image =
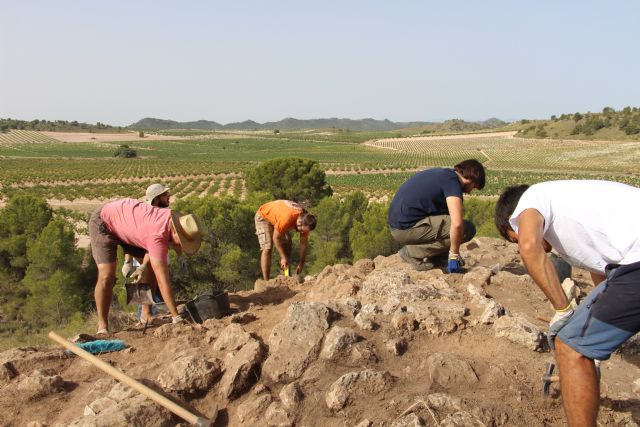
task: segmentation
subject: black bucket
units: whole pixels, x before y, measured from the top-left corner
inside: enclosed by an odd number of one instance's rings
[[[215,294],[209,294],[201,295],[189,301],[185,305],[185,309],[193,321],[200,324],[209,319],[219,319],[229,314],[230,310],[228,293],[225,291]]]

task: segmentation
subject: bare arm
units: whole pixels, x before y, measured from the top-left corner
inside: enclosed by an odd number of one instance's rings
[[[152,257],[150,259],[150,263],[157,280],[160,291],[166,305],[172,315],[177,317],[178,313],[176,306],[175,299],[170,285],[168,265],[166,259],[159,259]]]
[[[309,233],[303,234],[301,232],[300,237],[300,249],[299,247],[300,258],[298,266],[296,270],[296,274],[300,274],[303,268],[305,263],[308,244]]]
[[[532,278],[547,297],[556,310],[561,310],[568,306],[569,302],[562,288],[554,267],[545,252],[543,234],[544,219],[540,213],[534,209],[526,209],[520,215],[518,235],[518,242],[521,256],[529,273]]]
[[[451,219],[450,238],[451,245],[450,252],[457,254],[459,254],[461,244],[464,233],[463,208],[462,199],[459,197],[451,196],[446,198],[447,205]]]

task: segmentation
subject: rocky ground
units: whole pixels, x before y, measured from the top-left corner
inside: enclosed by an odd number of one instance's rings
[[[516,246],[496,239],[478,238],[463,247],[468,269],[464,274],[445,275],[439,270],[414,272],[396,255],[329,267],[300,284],[296,279],[280,277],[268,282],[258,281],[254,290],[230,295],[234,315],[196,325],[162,325],[142,331],[134,328],[113,334],[126,342],[128,349],[98,357],[206,417],[216,403],[220,409],[216,425],[279,426],[561,426],[564,420],[557,384],[552,385],[549,398],[542,397],[542,375],[553,357],[546,347],[544,319],[553,313],[547,301],[523,269]],[[53,346],[49,348],[22,348],[0,353],[0,424],[6,426],[170,426],[187,424],[134,391],[123,386],[90,364]],[[602,365],[602,406],[599,419],[600,426],[636,426],[640,416],[640,342],[634,341]],[[587,274],[573,269],[573,280],[583,295],[593,289]]]

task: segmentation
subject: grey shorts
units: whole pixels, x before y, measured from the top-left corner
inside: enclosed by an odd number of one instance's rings
[[[117,246],[120,245],[123,249],[124,253],[129,254],[137,258],[143,258],[146,253],[146,250],[123,243],[116,237],[112,235],[108,227],[100,217],[102,205],[92,213],[89,222],[89,231],[92,254],[96,264],[104,264],[115,263],[117,258]]]

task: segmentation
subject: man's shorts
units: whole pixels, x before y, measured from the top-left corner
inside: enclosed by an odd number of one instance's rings
[[[273,246],[273,238],[274,228],[272,224],[258,213],[257,212],[254,218],[256,232],[261,250],[271,250]],[[283,244],[286,250],[290,251],[291,243],[291,236],[289,232],[280,233],[280,240]]]
[[[599,360],[607,360],[614,351],[640,330],[640,261],[632,264],[620,266],[616,265],[609,265],[606,270],[606,280],[596,287],[580,305],[574,315],[566,326],[560,330],[558,336],[562,341],[581,354],[589,358]]]
[[[97,264],[106,264],[116,262],[117,256],[117,245],[122,246],[124,253],[129,254],[139,259],[143,258],[146,253],[144,249],[132,246],[124,243],[112,235],[108,227],[100,217],[102,205],[92,213],[89,222],[89,231],[92,253],[94,259]]]

